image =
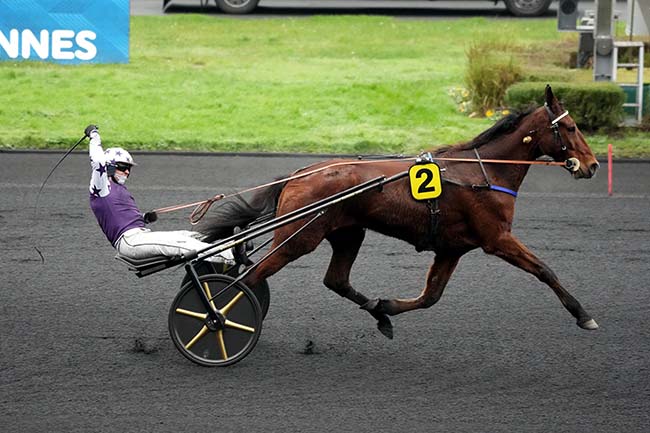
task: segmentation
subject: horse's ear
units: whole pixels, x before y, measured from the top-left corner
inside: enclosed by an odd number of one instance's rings
[[[545,90],[545,100],[546,104],[550,107],[552,107],[555,99],[555,97],[549,84],[547,84]]]
[[[554,95],[550,85],[547,84],[545,90],[545,102],[549,109],[554,113],[560,113],[563,109],[561,104],[559,100]]]

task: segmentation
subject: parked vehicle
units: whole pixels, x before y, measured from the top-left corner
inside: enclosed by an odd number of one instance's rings
[[[544,14],[549,8],[552,0],[503,0],[508,11],[513,15],[523,17],[539,16]],[[232,14],[247,14],[256,9],[260,0],[215,0],[216,6],[225,13]],[[165,10],[174,3],[174,0],[163,0],[163,10]],[[201,6],[207,5],[210,0],[199,0]],[[493,0],[495,4],[500,0]]]

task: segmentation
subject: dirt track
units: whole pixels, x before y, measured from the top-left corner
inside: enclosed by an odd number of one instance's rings
[[[42,198],[37,222],[32,207],[39,184],[60,155],[0,153],[0,248],[2,252],[0,424],[6,432],[242,431],[361,432],[393,431],[490,432],[645,432],[650,424],[650,293],[648,289],[650,164],[616,164],[616,196],[607,198],[605,169],[592,181],[574,181],[560,168],[533,168],[518,200],[514,232],[556,271],[560,278],[601,325],[599,332],[581,331],[550,290],[530,276],[497,259],[476,251],[463,258],[441,301],[430,309],[394,318],[396,338],[390,342],[377,332],[371,317],[320,284],[330,255],[327,244],[271,278],[272,304],[259,344],[247,359],[228,369],[206,369],[192,365],[176,351],[167,335],[167,310],[181,279],[180,272],[165,272],[139,280],[113,258],[113,251],[98,228],[87,205],[87,156],[74,154],[51,179]],[[313,162],[311,158],[136,156],[140,163],[129,184],[143,210],[197,199],[254,185]],[[375,298],[417,295],[432,257],[398,241],[369,233],[353,272],[354,287]],[[158,229],[184,228],[184,214],[160,218]],[[47,261],[42,265],[32,246],[39,246]],[[309,341],[315,344],[315,355],[303,354]]]

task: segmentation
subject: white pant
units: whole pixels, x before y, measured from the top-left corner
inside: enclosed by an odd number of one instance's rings
[[[136,228],[128,230],[121,236],[116,245],[116,248],[119,254],[134,259],[141,259],[161,255],[170,257],[186,253],[203,249],[212,245],[201,241],[196,238],[202,237],[200,233],[182,230],[180,231],[152,231],[146,228]],[[227,250],[207,258],[206,261],[221,263],[235,264],[231,250]]]

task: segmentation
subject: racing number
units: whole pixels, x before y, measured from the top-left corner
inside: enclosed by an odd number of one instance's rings
[[[419,200],[427,200],[436,198],[440,196],[442,192],[440,170],[437,164],[433,163],[428,163],[426,164],[419,164],[412,166],[409,170],[409,174],[411,193],[414,199]]]

